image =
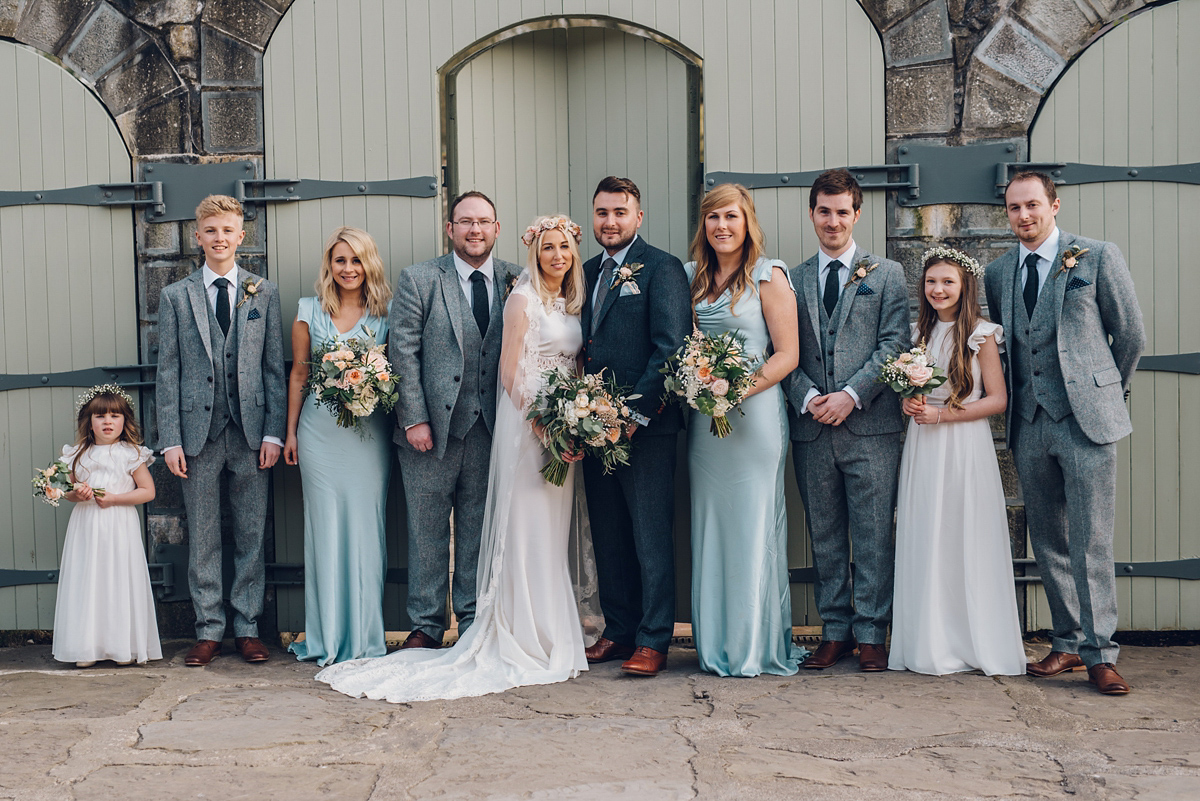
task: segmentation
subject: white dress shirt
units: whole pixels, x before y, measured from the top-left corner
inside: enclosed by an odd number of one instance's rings
[[[852,238],[846,249],[836,256],[831,256],[822,249],[818,249],[818,290],[822,295],[818,295],[818,303],[823,302],[823,290],[830,269],[830,265],[835,259],[842,265],[838,270],[838,292],[839,300],[850,277],[851,263],[857,245]],[[804,399],[801,410],[801,414],[807,413],[809,402],[822,394],[814,387],[809,390]],[[859,397],[852,387],[848,386],[842,388],[854,401],[856,408],[862,409]]]
[[[1038,277],[1038,288],[1039,294],[1047,279],[1058,252],[1060,237],[1060,231],[1056,225],[1044,242],[1034,251],[1029,250],[1023,243],[1019,245],[1019,258],[1020,270],[1018,292],[1024,287],[1027,273],[1025,261],[1030,253],[1036,253],[1039,258],[1037,263]]]
[[[628,254],[633,245],[638,240],[638,235],[635,234],[634,238],[621,250],[611,256],[610,257],[606,249],[602,254],[600,263],[602,268],[606,259],[612,258],[618,267],[623,265]],[[591,301],[594,312],[599,310],[594,309],[599,290],[600,283],[599,279],[594,287]]]
[[[452,251],[453,262],[460,281],[461,288],[468,302],[468,307],[472,307],[473,301],[473,293],[471,277],[473,273],[478,272],[483,275],[490,309],[494,296],[494,267],[493,260],[490,254],[484,264],[477,268],[473,267],[460,258],[457,253]]]

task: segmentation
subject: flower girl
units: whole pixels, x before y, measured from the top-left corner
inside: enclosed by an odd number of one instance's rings
[[[984,319],[978,299],[983,270],[976,261],[960,251],[937,246],[924,254],[922,289],[913,342],[925,342],[933,364],[944,369],[949,379],[926,397],[905,398],[902,411],[913,419],[908,429],[900,471],[897,516],[895,592],[889,668],[937,675],[979,669],[988,675],[1023,675],[1026,663],[1016,606],[1004,495],[988,417],[1005,411],[1007,399],[1000,355],[1004,329]]]
[[[132,406],[132,398],[121,388],[111,384],[91,388],[80,397],[77,409],[77,445],[63,447],[62,459],[69,467],[74,488],[64,496],[75,504],[67,529],[61,564],[53,636],[53,655],[56,660],[75,663],[79,667],[89,667],[99,660],[111,660],[122,665],[162,658],[147,564],[141,541],[139,519],[134,507],[155,498],[155,489],[148,467],[154,460],[151,451],[144,447]]]

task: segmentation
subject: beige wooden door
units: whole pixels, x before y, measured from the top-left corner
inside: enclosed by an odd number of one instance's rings
[[[133,219],[127,207],[27,206],[0,207],[0,374],[43,374],[138,363],[137,318]],[[131,181],[131,160],[118,131],[99,100],[65,70],[41,54],[12,42],[0,42],[0,177],[0,191],[52,189]],[[30,480],[34,467],[43,467],[60,454],[62,445],[73,443],[76,387],[0,391],[0,570],[56,570],[72,505],[66,501],[57,509],[32,500]],[[0,629],[50,629],[53,625],[56,583],[0,587]]]
[[[1083,53],[1051,91],[1031,131],[1030,159],[1035,162],[1071,162],[1134,167],[1200,162],[1200,52],[1193,41],[1200,30],[1200,0],[1181,0],[1151,8],[1112,30]],[[1200,248],[1200,186],[1172,183],[1114,183],[1062,187],[1059,225],[1064,230],[1115,242],[1125,255],[1132,272],[1147,331],[1147,356],[1200,352],[1200,318],[1193,308],[1200,297],[1200,275],[1191,262]],[[1138,371],[1129,403],[1135,432],[1120,444],[1115,557],[1118,561],[1149,562],[1200,558],[1200,493],[1200,375]],[[1118,577],[1119,625],[1124,630],[1200,629],[1200,581],[1144,577]],[[1049,611],[1040,588],[1030,594],[1029,628],[1049,628]]]

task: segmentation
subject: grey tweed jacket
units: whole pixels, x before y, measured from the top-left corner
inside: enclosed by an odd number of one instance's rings
[[[156,385],[156,408],[160,448],[181,445],[186,456],[198,455],[208,438],[214,397],[213,364],[209,327],[210,311],[201,268],[162,290],[159,307],[159,355]],[[243,434],[252,450],[260,448],[264,434],[282,440],[285,434],[286,405],[280,300],[276,285],[264,279],[255,294],[247,298],[244,289],[247,277],[257,284],[259,277],[239,268],[239,282],[233,315],[236,320],[237,342],[238,393]]]
[[[434,452],[440,460],[445,451],[451,419],[462,384],[454,379],[464,368],[462,318],[459,311],[463,291],[450,253],[411,266],[400,272],[389,318],[389,359],[398,377],[397,425],[392,439],[398,444],[406,442],[405,429],[420,423],[429,423],[433,432]],[[502,319],[503,302],[510,282],[522,270],[517,265],[494,258],[492,320]],[[495,382],[502,341],[502,325],[490,325],[483,344],[481,362],[488,380]],[[485,404],[482,413],[489,430],[494,426],[495,409]]]
[[[1113,243],[1090,239],[1060,231],[1059,251],[1039,296],[1039,304],[1049,297],[1054,303],[1059,361],[1065,385],[1061,388],[1082,431],[1093,443],[1106,444],[1127,436],[1133,429],[1124,399],[1146,341],[1142,316],[1130,272],[1118,247]],[[1017,281],[1020,269],[1019,246],[1014,246],[986,267],[985,288],[989,314],[1007,330],[1016,324]],[[1087,250],[1071,269],[1061,270],[1064,251],[1073,247]],[[1011,359],[1005,359],[1005,374],[1010,390],[1013,385]],[[1006,415],[1007,431],[1011,434],[1014,403],[1009,403]]]

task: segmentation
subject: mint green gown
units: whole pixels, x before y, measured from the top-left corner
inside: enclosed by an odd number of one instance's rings
[[[385,526],[386,497],[391,465],[391,415],[376,412],[367,421],[371,437],[363,440],[355,430],[338,427],[334,415],[309,395],[305,400],[298,423],[297,442],[304,502],[305,550],[305,640],[291,644],[290,650],[301,660],[315,660],[322,666],[357,658],[383,656],[386,652],[382,606],[386,565]],[[343,340],[365,336],[364,326],[372,332],[377,342],[387,341],[387,318],[365,315],[348,333],[340,334],[315,297],[301,298],[296,319],[307,322],[313,348],[338,336]]]
[[[794,675],[805,652],[792,643],[792,620],[787,555],[787,524],[784,489],[788,436],[786,399],[778,384],[742,402],[743,416],[731,413],[732,433],[721,439],[710,433],[709,418],[691,410],[688,425],[688,461],[691,497],[692,584],[692,626],[701,669],[721,676]],[[695,309],[700,330],[713,335],[733,331],[745,336],[748,355],[764,357],[771,343],[757,288],[759,282],[771,280],[775,266],[788,273],[783,261],[760,259],[752,271],[753,288],[748,288],[731,311],[729,290],[711,303],[701,299]],[[694,262],[685,265],[690,280],[694,273]]]

